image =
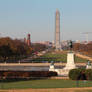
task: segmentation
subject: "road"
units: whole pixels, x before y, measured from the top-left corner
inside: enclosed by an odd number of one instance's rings
[[[8,70],[21,71],[48,71],[49,69],[50,63],[0,63],[0,70]],[[65,63],[55,63],[54,66],[55,64],[55,69],[61,69],[67,64]],[[85,67],[86,64],[84,63],[77,63],[76,66],[79,67]]]

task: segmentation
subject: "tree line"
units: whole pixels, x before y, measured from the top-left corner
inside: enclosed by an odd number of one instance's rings
[[[46,48],[46,46],[41,44],[31,44],[29,47],[24,41],[17,39],[12,39],[9,37],[3,37],[5,38],[0,38],[0,60],[5,61],[10,59],[14,59],[14,60],[18,58],[19,59],[23,57],[31,56],[32,54],[33,53],[39,51],[47,49]]]
[[[78,43],[74,43],[73,46],[73,50],[75,51],[82,52],[82,53],[87,55],[92,56],[92,43],[84,44]]]

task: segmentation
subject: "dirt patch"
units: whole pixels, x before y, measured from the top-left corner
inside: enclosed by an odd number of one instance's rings
[[[0,92],[92,92],[92,87],[87,87],[89,88],[57,88],[53,89],[55,88],[49,89],[20,89],[6,90],[1,90]]]

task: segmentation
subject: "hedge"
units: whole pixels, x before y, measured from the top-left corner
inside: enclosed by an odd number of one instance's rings
[[[92,80],[92,69],[87,69],[85,72],[86,76],[88,80]]]
[[[57,76],[57,73],[52,71],[0,71],[0,79],[4,78],[2,79],[11,78],[27,78],[40,77],[48,77]]]
[[[70,70],[69,74],[69,78],[73,80],[92,80],[92,69],[84,69],[80,68],[78,69],[74,69]]]

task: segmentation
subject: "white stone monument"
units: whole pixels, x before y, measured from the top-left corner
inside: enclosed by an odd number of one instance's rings
[[[67,55],[67,63],[65,67],[63,68],[66,69],[70,69],[68,70],[76,68],[75,66],[74,59],[74,53],[72,52],[68,52]]]
[[[70,70],[76,68],[74,61],[74,53],[72,52],[68,52],[67,55],[67,62],[66,66],[62,69],[55,69],[54,64],[51,64],[49,70],[50,71],[54,71],[58,73],[58,75],[67,76],[68,76]]]

